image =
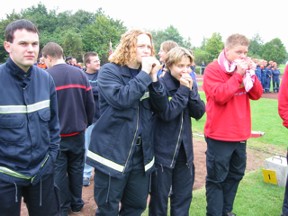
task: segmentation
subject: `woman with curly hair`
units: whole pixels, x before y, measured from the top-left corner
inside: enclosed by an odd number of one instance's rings
[[[160,67],[160,63],[155,57],[151,34],[140,30],[132,30],[123,34],[119,44],[113,53],[108,57],[110,62],[101,67],[98,77],[99,97],[100,117],[93,128],[89,150],[87,154],[87,163],[95,168],[94,185],[94,197],[98,207],[96,211],[96,215],[131,215],[140,216],[146,208],[146,201],[148,196],[149,182],[150,174],[154,165],[154,158],[152,142],[153,129],[151,120],[153,112],[164,110],[165,99],[163,87],[159,82],[157,78],[157,71]]]

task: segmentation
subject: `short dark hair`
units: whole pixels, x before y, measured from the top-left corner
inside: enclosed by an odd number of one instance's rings
[[[95,52],[87,52],[86,54],[85,52],[84,59],[84,63],[86,67],[86,64],[90,63],[90,57],[97,56],[99,55]]]
[[[26,30],[29,32],[33,32],[38,34],[39,36],[39,32],[37,28],[31,21],[25,19],[21,19],[19,20],[14,21],[10,23],[9,23],[5,29],[5,41],[11,42],[12,43],[14,39],[14,32],[17,30],[25,29]]]

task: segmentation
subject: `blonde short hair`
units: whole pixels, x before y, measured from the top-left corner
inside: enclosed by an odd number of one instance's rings
[[[194,57],[191,52],[188,49],[178,46],[170,50],[167,54],[166,63],[166,67],[169,68],[174,64],[176,64],[181,61],[183,57],[188,57],[190,60],[191,65],[192,65],[194,61]]]
[[[231,48],[237,46],[237,45],[246,46],[248,47],[250,44],[250,40],[245,36],[241,34],[233,34],[229,36],[226,40],[225,44],[225,48]]]

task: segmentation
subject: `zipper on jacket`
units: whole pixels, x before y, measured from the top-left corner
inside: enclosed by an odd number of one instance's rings
[[[138,105],[137,110],[138,110],[137,113],[137,121],[136,130],[134,134],[134,137],[131,144],[131,148],[130,148],[128,156],[126,161],[125,164],[124,168],[122,173],[124,174],[125,173],[125,169],[126,169],[128,163],[133,151],[133,144],[136,138],[137,138],[136,136],[138,131],[139,125],[139,119],[140,113],[139,115],[140,110]]]
[[[178,147],[179,149],[179,144],[182,130],[183,124],[183,112],[182,110],[181,117],[181,123],[179,132],[177,142],[174,153],[172,161],[170,165],[170,167],[174,167],[173,166],[175,159],[177,151]]]

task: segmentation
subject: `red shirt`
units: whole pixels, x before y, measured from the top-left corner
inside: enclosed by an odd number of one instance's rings
[[[221,69],[217,61],[214,61],[206,67],[203,80],[203,88],[205,92],[207,100],[206,109],[207,118],[204,129],[205,136],[214,139],[224,141],[240,141],[247,140],[251,134],[251,122],[250,99],[257,100],[262,97],[263,90],[260,82],[256,77],[252,89],[247,93],[243,85],[243,79],[241,75],[237,73],[227,73]]]
[[[278,97],[278,111],[279,115],[282,119],[283,120],[283,124],[287,129],[288,127],[288,63],[285,68],[284,74],[283,75],[279,92]]]

